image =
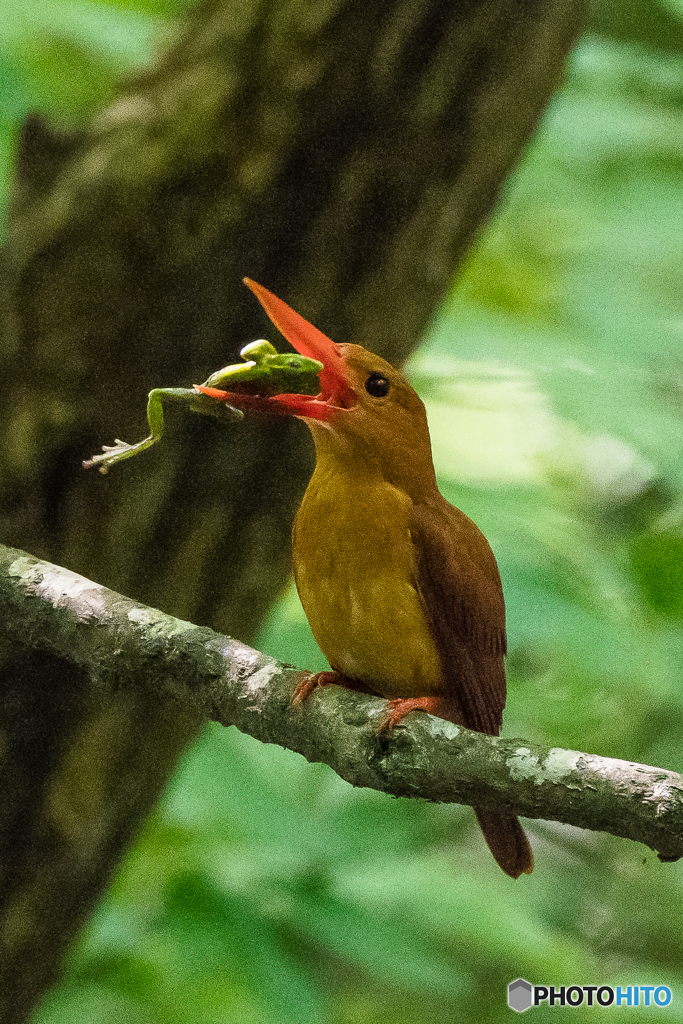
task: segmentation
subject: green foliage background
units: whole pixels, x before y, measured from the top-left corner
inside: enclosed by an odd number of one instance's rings
[[[683,401],[683,8],[680,0],[600,3],[532,146],[408,371],[428,406],[441,489],[482,526],[498,556],[507,598],[511,647],[505,733],[680,770],[683,741],[683,511],[680,451]],[[35,1015],[35,1023],[286,1024],[394,1024],[499,1021],[506,1013],[506,983],[520,975],[537,984],[668,984],[675,993],[670,1008],[628,1011],[629,1020],[683,1021],[682,866],[661,864],[645,847],[551,823],[529,823],[537,870],[513,884],[490,859],[468,809],[399,801],[349,787],[325,767],[214,726],[193,747],[68,964],[67,976]],[[68,123],[107,98],[114,76],[146,60],[159,33],[171,31],[183,0],[66,0],[50,3],[0,0],[0,168],[5,201],[19,118],[38,106]],[[262,649],[301,666],[324,667],[293,591],[276,606],[259,640]],[[534,1019],[599,1019],[604,1010],[534,1010]]]

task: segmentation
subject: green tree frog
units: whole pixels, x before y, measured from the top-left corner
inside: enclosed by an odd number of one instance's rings
[[[294,353],[279,353],[270,342],[260,338],[241,349],[240,355],[244,362],[230,365],[210,375],[201,387],[222,388],[230,392],[251,394],[269,397],[284,393],[317,394],[320,390],[319,374],[323,368],[323,363]],[[132,445],[117,439],[113,446],[103,446],[103,452],[82,463],[85,469],[98,466],[100,473],[106,474],[110,466],[150,448],[162,438],[164,429],[163,404],[167,402],[184,404],[190,411],[222,419],[239,420],[244,414],[224,400],[203,393],[196,388],[156,388],[148,393],[147,416],[150,433],[143,441]]]

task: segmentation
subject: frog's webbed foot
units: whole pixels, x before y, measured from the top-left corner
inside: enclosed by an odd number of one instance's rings
[[[113,446],[102,445],[103,452],[82,463],[84,469],[88,469],[97,466],[101,474],[107,474],[110,466],[152,446],[158,438],[150,436],[133,446],[116,438]]]

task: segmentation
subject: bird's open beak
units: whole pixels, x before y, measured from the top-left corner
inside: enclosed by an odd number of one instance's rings
[[[257,395],[235,394],[211,388],[197,387],[200,391],[214,398],[227,401],[238,408],[324,420],[330,420],[342,410],[351,408],[357,403],[357,396],[350,384],[340,347],[268,290],[250,279],[244,277],[244,282],[256,296],[272,322],[289,342],[302,355],[323,362],[323,369],[320,373],[321,393],[315,397],[297,394],[283,394],[269,398]]]

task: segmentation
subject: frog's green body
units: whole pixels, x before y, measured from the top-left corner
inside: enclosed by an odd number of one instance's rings
[[[321,362],[293,353],[278,353],[272,344],[263,339],[251,343],[241,350],[240,355],[245,362],[227,366],[211,375],[201,386],[215,389],[227,384],[231,392],[252,394],[270,397],[284,393],[317,394],[321,388],[318,376],[323,367]],[[190,411],[223,419],[240,420],[244,413],[225,402],[202,393],[195,388],[156,388],[148,394],[147,417],[150,430],[149,436],[139,443],[131,445],[117,439],[113,446],[103,446],[103,452],[84,462],[84,469],[98,465],[100,473],[107,473],[110,465],[131,457],[151,447],[161,439],[164,427],[163,402],[181,403]]]
[[[263,339],[251,343],[241,350],[240,355],[246,362],[231,365],[214,373],[203,383],[202,387],[219,388],[237,393],[250,393],[268,397],[289,392],[314,395],[320,392],[320,383],[318,376],[323,367],[322,363],[295,353],[278,353],[272,344]]]

